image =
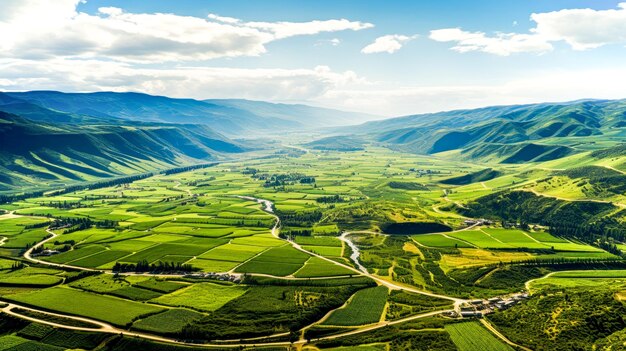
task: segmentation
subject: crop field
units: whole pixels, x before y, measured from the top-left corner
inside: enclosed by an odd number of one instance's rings
[[[294,276],[299,278],[314,277],[318,277],[350,275],[354,275],[356,273],[353,271],[345,268],[319,258],[315,257],[311,257],[297,272],[295,272]]]
[[[449,334],[454,343],[457,347],[459,351],[472,351],[476,350],[497,351],[510,351],[514,349],[499,340],[477,322],[467,322],[463,323],[459,323],[449,324],[445,326],[445,329]]]
[[[352,326],[364,325],[378,322],[384,309],[389,291],[385,286],[365,289],[358,292],[354,295],[345,308],[339,309],[333,312],[324,324],[329,325]]]
[[[474,246],[464,241],[459,240],[452,238],[439,234],[424,234],[412,236],[412,239],[424,246],[433,247],[458,247],[456,248],[474,247]]]
[[[187,307],[195,310],[211,312],[218,309],[228,302],[244,294],[247,289],[237,286],[226,286],[209,283],[198,283],[162,296],[152,300],[153,302],[174,307]]]
[[[626,284],[626,276],[619,260],[624,241],[610,241],[618,251],[576,234],[558,232],[544,224],[530,221],[529,227],[516,224],[517,217],[500,220],[493,213],[470,213],[474,201],[510,187],[531,187],[540,178],[548,178],[551,173],[526,164],[493,165],[503,176],[459,186],[447,181],[485,169],[482,165],[467,164],[437,156],[413,155],[368,145],[364,150],[347,152],[311,150],[231,162],[171,175],[161,174],[119,185],[29,198],[1,206],[17,210],[23,217],[0,216],[0,298],[47,311],[104,321],[121,328],[170,337],[175,340],[235,340],[253,337],[261,346],[265,336],[284,332],[281,340],[296,339],[310,327],[321,334],[375,327],[366,333],[306,345],[303,350],[360,350],[415,349],[415,345],[445,350],[511,350],[478,323],[452,323],[446,318],[421,318],[393,326],[404,332],[398,340],[384,323],[428,312],[450,310],[452,301],[388,288],[387,283],[462,299],[489,298],[521,291],[531,278],[531,293],[544,287],[577,288],[613,285],[618,299]],[[451,227],[450,232],[388,234],[388,225],[398,222],[414,228],[435,223]],[[33,341],[12,332],[6,344],[63,347],[53,332]],[[22,257],[27,249],[48,236],[47,225],[56,236],[41,247],[53,251],[50,256],[33,254],[40,264]],[[355,250],[338,237],[343,232],[359,251],[357,260],[376,280],[362,274],[354,258]],[[465,231],[464,219],[489,217],[494,225],[478,225]],[[249,196],[272,201],[274,213],[264,212],[265,204],[236,196]],[[79,268],[45,268],[45,261]],[[117,347],[145,340],[122,338]],[[559,269],[561,264],[569,270],[540,278]],[[91,342],[76,335],[76,345]],[[335,264],[311,254],[318,254],[341,264]],[[594,270],[607,265],[616,270]],[[80,272],[81,267],[102,272]],[[273,233],[277,215],[281,221]],[[585,271],[568,272],[579,267]]]
[[[198,256],[198,258],[205,259],[223,261],[242,262],[251,258],[262,252],[267,250],[267,247],[257,246],[241,245],[229,243],[213,249],[203,254]]]
[[[323,236],[296,236],[294,241],[300,245],[321,246],[338,247],[342,247],[342,243],[339,239],[335,237]]]
[[[482,248],[499,249],[509,249],[515,247],[512,245],[501,241],[492,236],[480,230],[467,230],[448,234],[448,235],[457,239],[465,241],[470,243],[476,247]]]
[[[6,270],[0,271],[0,286],[10,286],[33,287],[45,287],[54,285],[59,283],[64,279],[61,275],[62,271],[42,268],[27,267],[19,270],[6,269]]]
[[[340,257],[342,253],[342,248],[340,247],[326,246],[313,246],[307,245],[302,247],[304,248],[304,249],[319,255],[325,256],[336,257]]]
[[[124,326],[129,324],[137,318],[164,310],[163,308],[130,301],[113,297],[106,296],[63,287],[55,287],[37,291],[6,296],[5,298],[24,304],[73,315],[90,317],[117,325]]]
[[[287,276],[292,274],[300,269],[310,256],[307,254],[297,250],[290,246],[286,245],[279,247],[275,247],[268,250],[241,265],[242,266],[237,267],[236,272],[247,273],[258,273],[282,276]]]
[[[532,291],[546,287],[571,288],[584,288],[603,287],[615,291],[619,291],[616,298],[623,300],[625,295],[622,291],[626,285],[626,270],[583,270],[581,271],[574,271],[556,272],[545,278],[534,280],[531,284]]]
[[[187,309],[171,309],[164,312],[146,317],[133,323],[132,329],[163,334],[175,334],[181,332],[183,328],[188,324],[203,318],[206,315]]]

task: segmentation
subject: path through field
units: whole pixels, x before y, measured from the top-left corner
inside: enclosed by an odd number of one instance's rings
[[[348,239],[349,232],[343,233],[341,237],[357,254],[352,257],[359,269],[333,260],[305,249],[300,245],[292,241],[283,239],[279,237],[280,225],[280,218],[273,212],[273,203],[268,200],[245,196],[237,196],[243,199],[257,202],[263,206],[263,210],[275,218],[275,223],[271,230],[273,236],[287,242],[298,250],[346,269],[352,271],[357,275],[365,276],[392,290],[400,290],[441,299],[449,300],[454,302],[454,310],[446,309],[415,315],[392,321],[383,321],[378,323],[357,328],[346,332],[318,338],[310,341],[323,341],[366,332],[392,325],[398,324],[413,320],[451,312],[459,310],[461,304],[468,300],[445,295],[437,294],[392,282],[371,274],[358,261],[358,247]],[[1,309],[5,313],[36,322],[66,329],[81,330],[77,327],[73,327],[21,315],[11,310],[18,307],[49,315],[84,321],[100,327],[88,330],[93,331],[139,337],[154,341],[193,346],[200,346],[209,348],[222,347],[231,347],[236,348],[258,346],[276,346],[303,345],[307,343],[302,334],[301,339],[293,343],[287,341],[281,342],[254,342],[261,339],[282,336],[286,333],[278,334],[260,338],[229,340],[223,340],[227,345],[221,343],[205,344],[198,344],[185,342],[178,340],[146,333],[136,332],[120,329],[103,322],[86,318],[60,314],[37,310],[10,302],[7,306]],[[51,230],[47,229],[50,236],[34,245],[24,253],[24,258],[32,262],[51,266],[89,271],[99,271],[104,273],[113,274],[112,272],[49,262],[32,257],[32,251],[59,236]],[[250,274],[256,276],[262,276],[285,280],[312,279],[327,279],[332,277],[301,278],[281,277],[264,274]],[[183,275],[164,275],[141,273],[125,273],[125,275],[142,275],[172,277]],[[499,337],[504,337],[496,330],[487,328]],[[304,327],[305,329],[321,322],[317,321]],[[459,230],[468,230],[476,226],[476,224]],[[348,278],[352,275],[348,275],[334,278]]]

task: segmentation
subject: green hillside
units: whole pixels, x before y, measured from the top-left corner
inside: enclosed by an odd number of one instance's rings
[[[224,137],[202,125],[135,124],[119,125],[52,124],[33,121],[0,111],[0,191],[45,187],[75,182],[87,181],[129,174],[140,173],[210,160],[215,160],[225,153],[238,153],[244,151],[245,147]]]
[[[623,140],[626,123],[626,100],[585,100],[567,103],[488,107],[472,110],[461,110],[401,117],[380,121],[369,122],[343,131],[349,133],[366,136],[371,140],[397,150],[423,154],[435,154],[459,150],[464,157],[471,159],[485,159],[505,163],[541,162],[558,159],[587,149],[590,144],[592,149],[603,148],[606,142],[618,143]],[[623,147],[611,151],[613,153],[623,153]]]
[[[40,121],[52,121],[49,117],[41,118],[37,112],[37,108],[61,112],[71,115],[73,119],[86,116],[102,119],[118,119],[134,121],[185,124],[204,124],[223,134],[231,136],[273,134],[279,131],[294,130],[361,123],[365,120],[376,118],[376,116],[301,105],[276,104],[245,100],[209,100],[181,99],[137,93],[98,92],[94,93],[66,93],[54,91],[29,91],[31,92],[7,93],[0,95],[0,106],[4,99],[13,99],[28,107],[23,108],[13,104],[12,109],[7,111]],[[56,121],[61,121],[60,116],[53,116]],[[23,114],[24,110],[28,110],[28,115]]]

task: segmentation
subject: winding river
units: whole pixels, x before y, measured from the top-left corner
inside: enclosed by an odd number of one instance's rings
[[[340,236],[340,240],[344,241],[351,249],[352,251],[350,258],[356,265],[358,269],[365,273],[368,273],[366,268],[359,262],[360,253],[359,248],[347,237],[352,233],[348,232],[345,232]]]

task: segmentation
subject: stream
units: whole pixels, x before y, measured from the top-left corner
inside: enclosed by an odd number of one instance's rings
[[[351,249],[352,251],[350,258],[357,266],[357,268],[363,272],[368,273],[366,268],[361,264],[359,260],[360,252],[358,248],[353,242],[348,239],[349,232],[345,232],[340,236],[340,240],[344,241]]]

